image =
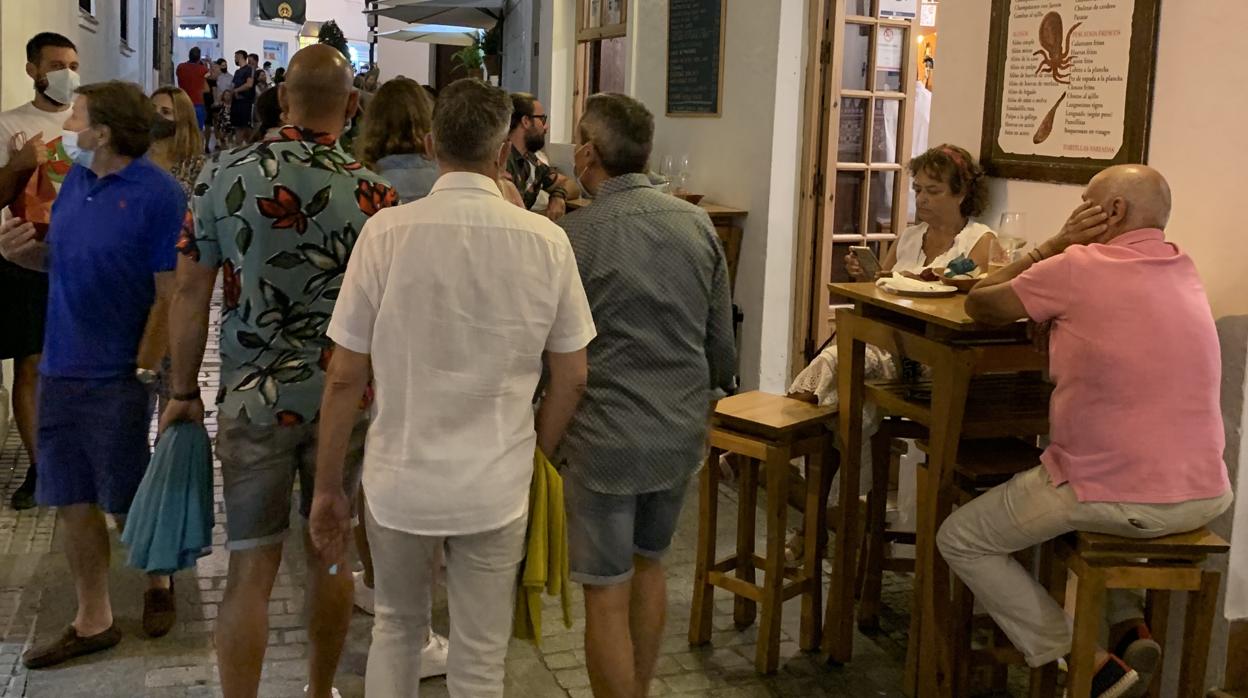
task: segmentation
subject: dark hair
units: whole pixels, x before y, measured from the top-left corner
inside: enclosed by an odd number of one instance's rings
[[[50,32],[42,32],[31,38],[26,45],[26,54],[28,62],[37,64],[41,58],[42,50],[46,47],[66,48],[76,50],[76,45],[69,39],[61,34]]]
[[[264,61],[263,66],[266,70],[270,68],[273,62],[269,61]]]
[[[274,72],[273,77],[273,81],[275,85],[280,84],[285,80],[286,70],[284,67],[278,67]]]
[[[223,57],[215,61],[216,64],[222,67],[228,67],[228,61]]]
[[[115,80],[81,86],[76,92],[87,98],[88,120],[92,126],[104,126],[110,128],[112,149],[119,155],[134,158],[142,157],[151,145],[151,129],[156,113],[152,104],[139,86],[133,83]]]
[[[247,55],[248,59],[253,59],[258,62],[259,62],[259,55],[254,53],[251,53]]]
[[[258,142],[265,139],[267,132],[271,129],[282,125],[282,110],[278,97],[278,90],[268,90],[261,93],[255,103],[255,109],[258,122],[253,141]]]
[[[530,93],[521,92],[511,93],[510,97],[513,109],[511,117],[509,130],[515,130],[519,125],[524,117],[533,117],[535,111],[536,97]]]
[[[424,154],[424,136],[431,130],[432,122],[433,101],[417,82],[406,78],[398,78],[385,82],[371,99],[364,114],[361,131],[355,142],[356,157],[367,167],[375,169],[377,161],[389,155],[415,153]]]
[[[603,93],[588,97],[579,127],[582,142],[592,142],[607,173],[613,177],[645,171],[652,147],[654,131],[654,118],[641,102],[626,95],[615,93]]]
[[[248,54],[245,50],[237,50],[233,53],[236,58],[241,55],[245,58],[246,58]]]
[[[426,85],[422,85],[423,88],[433,101],[436,102],[439,93],[438,89],[430,85],[424,84]]]
[[[982,168],[969,152],[959,146],[948,144],[943,144],[932,148],[910,161],[909,170],[912,177],[922,172],[947,183],[951,192],[956,195],[964,195],[960,209],[963,216],[971,217],[980,215],[987,207],[989,194],[986,176]]]
[[[506,139],[512,105],[505,91],[477,79],[459,79],[441,91],[434,107],[433,130],[438,159],[462,166],[472,166],[494,161]]]
[[[197,62],[201,60],[201,52],[199,46],[193,46],[189,51],[188,57],[191,62]]]

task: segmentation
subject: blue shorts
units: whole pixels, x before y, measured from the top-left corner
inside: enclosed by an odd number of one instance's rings
[[[75,379],[41,376],[38,391],[38,441],[37,445],[39,473],[35,500],[42,506],[64,506],[78,504],[96,504],[107,513],[121,515],[127,514],[150,459],[149,442],[150,417],[148,392],[135,377],[105,379]]]
[[[206,114],[207,116],[206,107],[202,104],[195,104],[194,109],[198,125],[201,131],[204,129],[206,122]]]
[[[571,580],[588,586],[609,586],[624,583],[633,576],[633,555],[660,560],[671,545],[688,486],[687,481],[669,490],[633,495],[617,495],[594,492],[576,483],[573,476],[565,479],[565,503],[568,516],[568,534]]]

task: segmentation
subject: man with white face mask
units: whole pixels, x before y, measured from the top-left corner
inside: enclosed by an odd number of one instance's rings
[[[62,126],[71,114],[70,107],[79,83],[77,70],[79,63],[75,45],[63,35],[45,32],[34,36],[27,44],[27,73],[34,82],[35,94],[31,102],[0,114],[0,209],[6,208],[16,200],[37,168],[43,166],[56,189],[71,167],[59,145]],[[40,356],[42,350],[48,283],[46,274],[23,269],[0,259],[0,340],[0,359],[14,359],[13,411],[21,439],[31,461],[25,481],[12,496],[11,506],[18,510],[33,508],[36,483],[36,425],[35,396]]]
[[[148,463],[150,410],[147,391],[136,375],[137,357],[150,353],[158,325],[149,313],[158,298],[168,298],[186,204],[185,194],[173,177],[146,158],[156,111],[137,84],[114,81],[82,86],[77,90],[72,116],[63,126],[61,147],[75,160],[55,203],[55,215],[44,243],[31,224],[15,216],[0,226],[0,254],[15,264],[48,271],[47,342],[39,367],[38,447],[42,461],[37,497],[40,505],[55,506],[77,595],[77,614],[61,636],[38,644],[22,655],[23,664],[30,669],[49,667],[82,655],[108,649],[122,640],[115,622],[108,588],[110,544],[104,514],[123,524]],[[144,631],[155,637],[169,630],[174,604],[168,576],[151,576],[145,598]]]

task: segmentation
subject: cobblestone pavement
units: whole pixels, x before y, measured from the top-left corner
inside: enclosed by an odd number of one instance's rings
[[[65,698],[92,696],[183,698],[220,695],[211,631],[223,595],[227,568],[219,472],[217,476],[217,522],[212,553],[177,578],[178,624],[170,635],[157,641],[143,638],[140,626],[143,578],[124,566],[124,555],[115,552],[111,577],[114,609],[126,639],[114,650],[49,670],[25,673],[18,656],[34,639],[50,639],[72,620],[74,609],[72,584],[60,546],[53,512],[45,509],[16,513],[6,507],[9,496],[22,480],[27,462],[13,427],[0,453],[0,680],[0,698]],[[733,627],[731,601],[726,593],[718,592],[712,645],[690,649],[686,639],[691,602],[696,533],[696,498],[689,497],[669,559],[669,619],[652,695],[736,698],[772,696],[899,697],[910,591],[908,578],[887,575],[881,633],[871,637],[857,636],[853,663],[833,668],[797,649],[799,599],[785,605],[780,672],[764,678],[753,671],[756,626],[740,632]],[[550,605],[541,650],[529,643],[513,642],[507,660],[507,696],[589,698],[583,646],[584,617],[578,592],[574,626],[565,630]],[[270,605],[270,634],[261,697],[301,697],[306,674],[307,636],[303,628],[304,580],[301,551],[291,542]],[[370,636],[371,618],[356,612],[337,684],[345,698],[363,697],[363,677]],[[214,331],[201,379],[206,395],[214,395],[219,373]],[[732,516],[724,515],[719,530],[720,550],[727,550],[736,539]],[[422,696],[447,696],[444,678],[424,681]],[[448,622],[445,598],[435,600],[435,627],[445,633]],[[723,491],[721,512],[735,511],[735,497]],[[210,431],[215,429],[215,417],[209,414]]]

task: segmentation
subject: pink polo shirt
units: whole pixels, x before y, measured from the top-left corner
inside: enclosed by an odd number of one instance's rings
[[[1230,486],[1223,459],[1224,435],[1220,406],[1220,347],[1211,310],[1193,262],[1156,229],[1140,229],[1121,235],[1109,243],[1071,247],[1061,254],[1036,264],[1010,283],[1033,321],[1053,321],[1050,339],[1050,371],[1056,386],[1050,406],[1051,444],[1041,458],[1056,486],[1069,481],[1080,501],[1171,503],[1221,496]]]

